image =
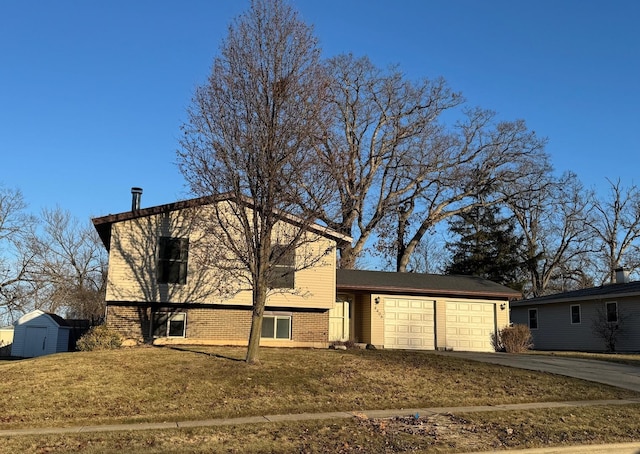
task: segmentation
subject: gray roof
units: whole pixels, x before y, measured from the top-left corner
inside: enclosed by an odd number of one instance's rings
[[[511,307],[571,302],[608,299],[626,297],[640,296],[640,281],[634,282],[610,284],[567,292],[560,293],[511,302]]]
[[[521,297],[521,293],[500,284],[482,278],[471,276],[389,272],[338,269],[336,286],[339,292],[348,292],[389,293],[440,296],[477,297],[511,299]]]

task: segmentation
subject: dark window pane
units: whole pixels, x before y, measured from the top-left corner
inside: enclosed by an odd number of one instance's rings
[[[537,314],[537,310],[529,310],[529,325],[530,329],[537,329],[538,327]]]
[[[607,319],[608,322],[616,322],[618,321],[617,308],[617,303],[607,303],[606,305]]]
[[[274,338],[275,329],[274,325],[275,321],[274,317],[265,317],[263,318],[262,327],[262,337],[267,338]]]
[[[295,250],[291,247],[276,244],[272,246],[271,258],[273,265],[272,274],[269,286],[271,288],[294,288],[295,260]]]
[[[170,320],[169,325],[169,336],[180,337],[184,336],[184,316],[176,316]]]
[[[290,339],[290,318],[278,318],[277,322],[276,339]]]
[[[158,283],[169,283],[186,284],[186,280],[188,256],[188,239],[164,237],[159,237],[158,268]]]
[[[572,323],[574,324],[578,324],[581,322],[580,311],[580,306],[574,305],[575,306],[571,306],[571,313]]]

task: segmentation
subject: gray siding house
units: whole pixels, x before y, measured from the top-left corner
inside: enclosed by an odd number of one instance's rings
[[[640,282],[627,282],[626,275],[620,271],[617,275],[617,283],[551,295],[511,302],[510,320],[514,324],[523,324],[528,326],[531,330],[535,350],[606,351],[607,346],[603,338],[595,334],[593,328],[594,322],[608,324],[620,327],[621,331],[614,350],[622,352],[640,352]]]

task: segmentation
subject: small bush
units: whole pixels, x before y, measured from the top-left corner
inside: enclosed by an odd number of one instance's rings
[[[493,333],[492,338],[492,344],[495,350],[499,352],[516,353],[524,352],[532,348],[533,346],[532,338],[530,330],[526,325],[521,324],[517,324],[512,326],[506,327],[501,330],[497,333]]]
[[[122,344],[122,338],[120,334],[106,327],[106,325],[101,325],[93,327],[77,341],[77,350],[82,351],[108,350],[121,348]]]

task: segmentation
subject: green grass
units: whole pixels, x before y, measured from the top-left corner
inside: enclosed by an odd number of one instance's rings
[[[206,348],[187,350],[148,347],[112,351],[67,353],[20,361],[0,362],[2,407],[0,428],[68,426],[87,424],[172,421],[291,413],[421,407],[481,405],[544,401],[613,399],[634,396],[632,392],[553,375],[467,361],[461,359],[418,352],[354,350],[261,349],[261,365],[249,365],[242,361],[244,348]]]

